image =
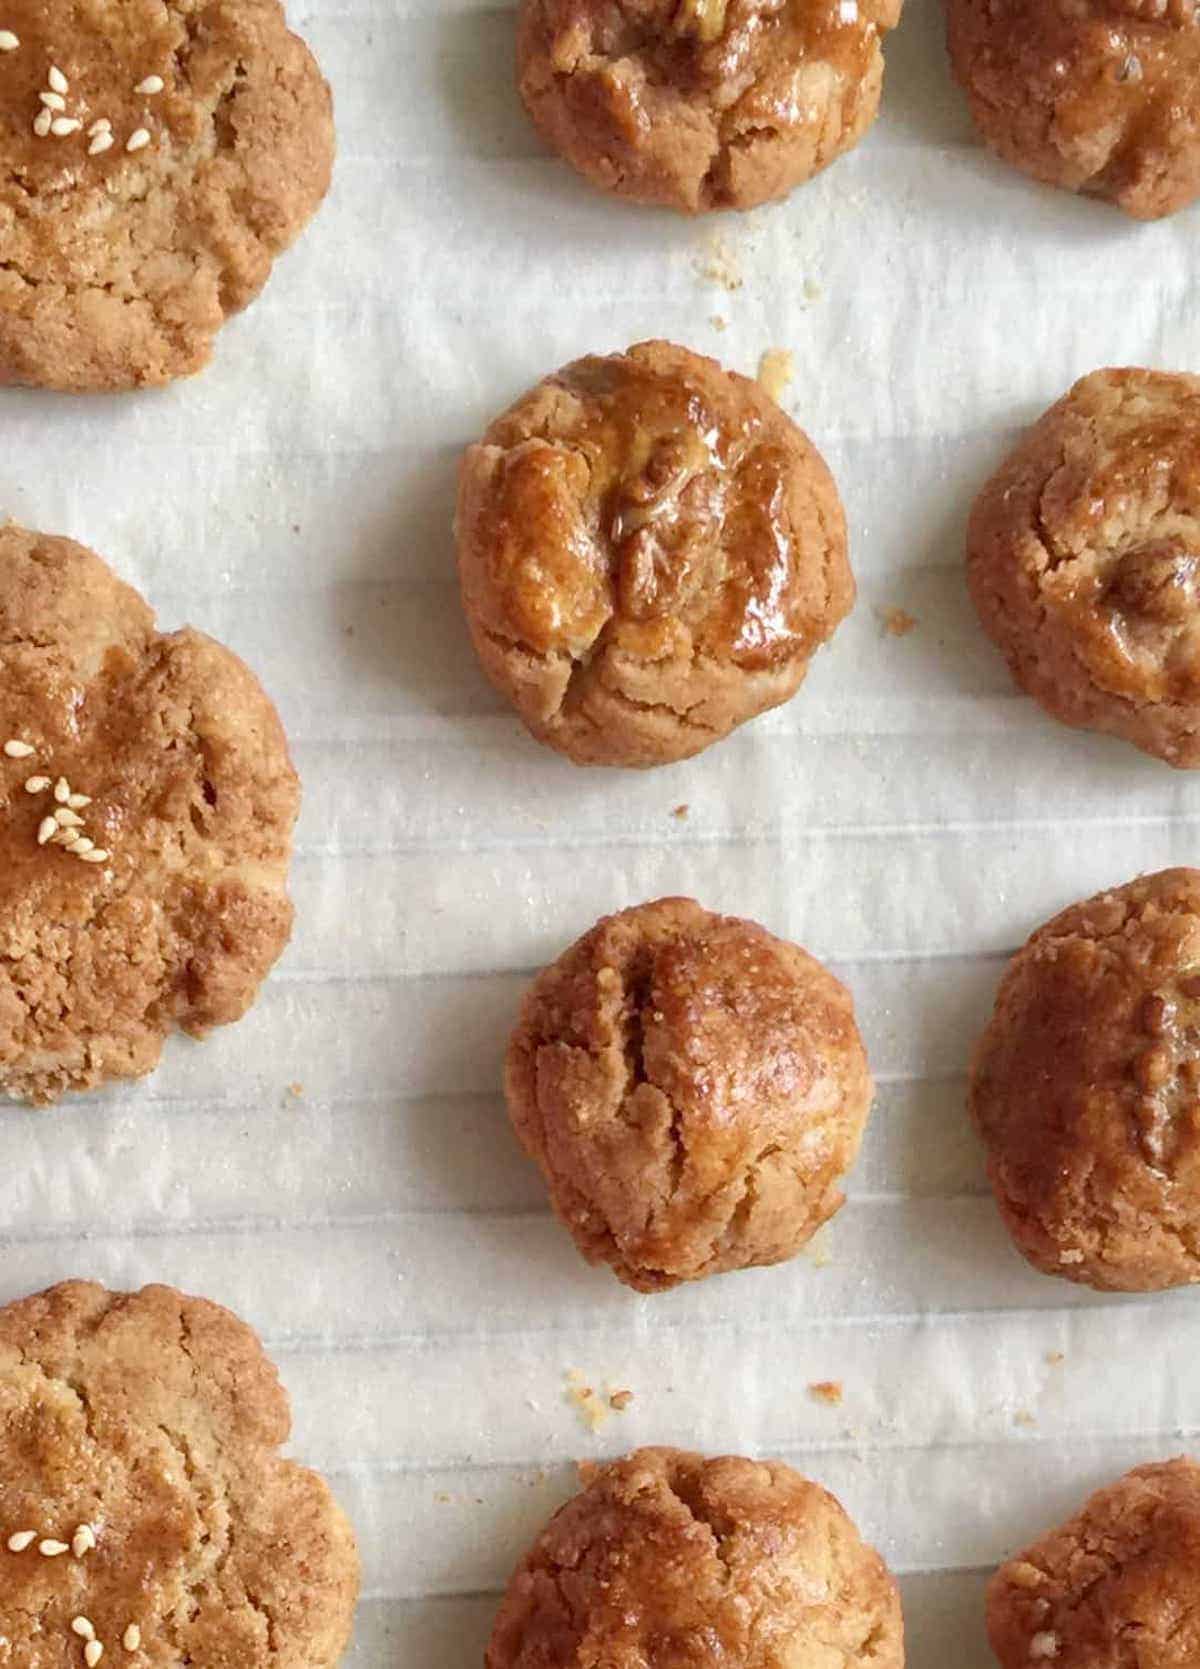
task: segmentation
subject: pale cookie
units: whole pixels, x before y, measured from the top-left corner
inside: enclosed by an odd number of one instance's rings
[[[96,556],[70,540],[42,536],[11,526],[0,528],[0,1092],[48,1103],[64,1091],[147,1073],[159,1060],[164,1036],[176,1025],[197,1036],[243,1015],[289,937],[292,915],[285,885],[300,791],[278,716],[255,677],[234,654],[191,628],[162,636],[147,605]]]
[[[126,1665],[131,1668],[327,1669],[338,1662],[349,1639],[360,1582],[353,1532],[320,1477],[279,1454],[291,1427],[288,1400],[254,1332],[225,1309],[159,1285],[120,1295],[90,1283],[70,1282],[0,1310],[0,1631],[8,1641],[4,1669],[75,1669]]]
[[[251,301],[266,281],[274,258],[292,242],[319,204],[329,184],[334,144],[330,94],[306,45],[288,31],[279,0],[4,0],[0,18],[10,50],[0,51],[0,381],[76,391],[118,390],[166,382],[202,368],[224,319]]]
[[[691,900],[678,898],[646,904],[604,919],[538,976],[525,998],[505,1063],[507,1101],[518,1136],[545,1176],[554,1207],[588,1261],[609,1264],[624,1283],[647,1293],[729,1270],[778,1263],[794,1255],[844,1201],[838,1182],[857,1156],[873,1090],[848,991],[807,953],[751,922],[712,914]]]
[[[510,1579],[484,1660],[491,1669],[758,1669],[903,1669],[903,1626],[896,1584],[880,1556],[865,1543],[837,1499],[780,1462],[708,1457],[672,1449],[643,1449],[605,1466],[550,1521]]]
[[[621,354],[581,359],[541,383],[496,420],[462,461],[457,514],[458,566],[467,621],[484,670],[537,738],[583,764],[647,767],[687,758],[798,691],[812,656],[850,610],[854,597],[842,506],[830,472],[807,437],[756,384],[678,346],[650,341]]]
[[[519,25],[518,70],[521,95],[535,124],[548,143],[594,184],[624,197],[692,212],[723,208],[745,209],[785,195],[855,145],[876,118],[883,76],[882,35],[899,23],[901,0],[523,0]]]

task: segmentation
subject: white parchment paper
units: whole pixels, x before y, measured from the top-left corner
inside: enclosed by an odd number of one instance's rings
[[[1061,904],[1141,870],[1196,860],[1199,784],[1116,743],[1066,733],[1017,696],[973,620],[961,577],[962,528],[969,501],[1015,432],[1087,369],[1123,362],[1200,369],[1192,264],[1200,217],[1137,228],[1106,207],[1031,187],[978,149],[944,63],[937,0],[913,0],[890,47],[885,116],[862,148],[780,208],[695,224],[606,202],[539,150],[511,87],[512,14],[477,0],[307,0],[291,12],[334,82],[341,147],[334,194],[256,306],[227,328],[208,372],[163,394],[83,401],[11,391],[0,397],[0,513],[92,544],[147,595],[168,628],[189,620],[239,649],[279,701],[307,790],[294,872],[296,938],[248,1020],[201,1045],[176,1042],[150,1081],[43,1113],[0,1116],[0,1301],[78,1273],[123,1286],[159,1278],[228,1303],[259,1327],[295,1398],[295,1453],[326,1470],[359,1528],[366,1571],[354,1669],[475,1666],[506,1571],[573,1480],[572,1461],[652,1440],[785,1457],[833,1487],[903,1576],[913,1665],[982,1669],[981,1584],[994,1560],[1125,1465],[1179,1451],[1195,1436],[1200,1376],[1198,1299],[1102,1300],[1029,1272],[1005,1242],[963,1114],[964,1063],[1005,955]],[[645,775],[576,771],[528,741],[477,672],[459,616],[449,531],[455,455],[493,413],[556,364],[657,334],[677,339],[751,372],[767,347],[791,350],[797,375],[784,399],[834,466],[849,510],[860,602],[797,700],[693,763]],[[833,963],[854,990],[880,1089],[871,1130],[827,1256],[642,1300],[579,1262],[507,1132],[498,1064],[522,981],[602,912],[670,891],[755,917]],[[593,1436],[562,1394],[570,1368],[635,1399]],[[880,616],[899,607],[919,622],[907,637],[885,635]],[[840,1408],[806,1394],[820,1379],[844,1382]]]

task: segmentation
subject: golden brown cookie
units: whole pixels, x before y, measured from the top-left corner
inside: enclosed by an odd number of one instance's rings
[[[1016,681],[1057,718],[1071,725],[1108,732],[1179,767],[1200,767],[1200,378],[1136,369],[1098,371],[1083,379],[1034,426],[978,497],[968,529],[968,578],[984,628],[1005,654]]]
[[[5,0],[0,17],[6,49],[0,51],[0,381],[76,391],[118,390],[164,383],[202,368],[224,319],[251,301],[268,278],[273,259],[295,239],[326,193],[333,161],[333,131],[329,91],[307,47],[287,30],[279,0]]]
[[[506,1098],[518,1136],[545,1176],[554,1207],[588,1261],[609,1263],[622,1282],[647,1293],[725,1271],[780,1262],[795,1254],[844,1201],[838,1182],[857,1156],[873,1090],[848,991],[819,962],[752,922],[711,914],[689,899],[671,897],[605,918],[539,975],[525,997],[506,1061]]]
[[[784,196],[854,146],[876,118],[883,76],[881,35],[898,24],[902,0],[523,0],[519,20],[518,73],[521,94],[535,125],[549,144],[595,185],[624,197],[692,212],[724,208],[744,209]]]
[[[279,1455],[291,1427],[287,1398],[254,1332],[225,1309],[159,1285],[123,1295],[86,1282],[70,1282],[0,1310],[0,1626],[4,1669],[93,1669],[100,1662],[140,1669],[175,1669],[182,1664],[281,1669],[324,1669],[338,1661],[348,1641],[360,1581],[353,1533],[320,1477]]]
[[[992,1018],[974,1053],[970,1094],[972,1112],[988,1148],[989,1174],[1002,1214],[1019,1250],[1040,1270],[1105,1290],[1144,1291],[1200,1282],[1200,869],[1174,869],[1150,875],[1069,908],[1039,929],[1013,959],[1001,983]]]
[[[1176,212],[1200,194],[1200,13],[1194,0],[947,0],[951,59],[983,139],[1002,158],[1040,181],[1112,200],[1133,217],[1149,220]]]
[[[531,734],[579,763],[645,767],[687,758],[797,692],[812,654],[833,632],[854,602],[844,516],[834,481],[815,447],[756,384],[680,347],[650,341],[617,356],[583,358],[545,380],[497,419],[462,461],[457,518],[459,572],[468,626],[487,676],[513,703]]]
[[[990,1643],[1003,1669],[1196,1669],[1200,1656],[1200,1466],[1185,1457],[1139,1468],[1092,1496],[1077,1515],[999,1568],[988,1588],[987,1624]]]
[[[40,1102],[111,1079],[145,1074],[158,1062],[164,1036],[176,1025],[195,1035],[241,1017],[289,937],[292,914],[285,883],[300,792],[278,716],[253,674],[229,651],[191,628],[162,636],[147,605],[95,555],[70,541],[10,527],[0,528],[0,1092]]]
[[[485,1657],[488,1669],[702,1669],[903,1669],[903,1625],[896,1585],[879,1554],[866,1545],[836,1498],[783,1464],[732,1457],[710,1458],[669,1448],[649,1448],[607,1465],[552,1518],[510,1579]]]

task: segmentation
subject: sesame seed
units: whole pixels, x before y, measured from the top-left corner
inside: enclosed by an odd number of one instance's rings
[[[101,130],[91,141],[88,148],[88,154],[93,156],[102,154],[113,146],[114,140],[110,130]]]
[[[123,1636],[122,1643],[125,1650],[131,1652],[137,1651],[141,1644],[141,1632],[139,1626],[135,1623],[130,1623]]]
[[[37,833],[37,841],[39,845],[44,845],[52,839],[59,831],[59,826],[53,815],[43,819],[39,825]]]
[[[24,1552],[36,1539],[38,1533],[34,1530],[22,1530],[9,1536],[6,1544],[9,1550],[15,1553]]]
[[[54,798],[60,804],[67,804],[71,792],[68,780],[61,776],[54,785]]]
[[[50,788],[51,784],[51,778],[44,776],[31,776],[24,784],[26,793],[39,794]]]
[[[82,809],[91,803],[91,797],[80,793],[71,792],[68,797],[66,803],[71,809]]]
[[[17,759],[31,757],[35,751],[31,745],[19,739],[11,739],[4,742],[3,751],[8,758]]]
[[[165,84],[161,76],[152,73],[136,85],[134,91],[139,94],[146,95],[153,95],[162,92]]]
[[[83,826],[83,819],[68,807],[62,806],[53,814],[56,821],[60,826],[78,828]]]
[[[88,1642],[85,1648],[84,1655],[85,1662],[89,1669],[94,1669],[104,1654],[104,1647],[100,1641],[93,1639]]]
[[[110,855],[107,849],[99,848],[94,848],[91,850],[80,854],[81,861],[91,863],[95,863],[106,862]]]
[[[33,132],[39,137],[44,137],[49,134],[52,117],[50,109],[42,109],[35,118],[33,124]]]
[[[82,1523],[75,1531],[72,1540],[72,1552],[76,1558],[82,1558],[85,1554],[96,1546],[95,1534],[90,1525]]]
[[[102,117],[93,122],[87,130],[90,136],[102,131],[107,131],[111,129],[111,120],[106,117]]]
[[[94,842],[86,836],[77,836],[69,845],[68,849],[76,855],[82,856],[94,848]]]
[[[50,130],[52,135],[59,137],[63,137],[78,131],[82,125],[81,120],[64,116],[59,116],[52,121]]]
[[[61,112],[66,110],[66,101],[59,92],[49,91],[43,91],[38,94],[39,99],[44,106],[52,111]]]
[[[64,94],[69,91],[69,81],[63,72],[56,65],[51,65],[47,78],[49,86],[57,93]]]
[[[134,131],[127,140],[125,148],[127,152],[135,152],[149,145],[151,141],[151,136],[148,130],[144,128],[139,128]]]
[[[68,1544],[47,1537],[38,1543],[38,1552],[47,1557],[57,1557],[69,1551]]]
[[[8,52],[18,49],[20,42],[18,36],[10,30],[0,30],[0,52]]]
[[[70,1627],[75,1634],[86,1640],[94,1639],[95,1633],[94,1626],[87,1617],[81,1615],[75,1617],[72,1621]]]
[[[71,828],[65,828],[56,825],[55,833],[50,837],[49,844],[57,844],[68,848],[78,837],[78,831]]]

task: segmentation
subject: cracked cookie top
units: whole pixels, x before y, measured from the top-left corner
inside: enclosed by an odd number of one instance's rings
[[[640,1291],[655,1291],[724,1271],[779,1262],[795,1254],[843,1202],[838,1181],[855,1160],[870,1104],[872,1086],[848,991],[807,953],[751,922],[712,914],[688,898],[647,903],[603,920],[539,975],[525,997],[506,1061],[506,1096],[518,1137],[544,1173],[555,1209],[588,1261],[608,1263],[621,1280]]]
[[[597,1469],[588,1485],[553,1517],[514,1573],[497,1616],[485,1659],[486,1669],[580,1669],[602,1663],[606,1669],[774,1669],[836,1663],[840,1669],[903,1669],[903,1628],[897,1586],[880,1556],[864,1542],[837,1499],[783,1464],[652,1447]]]
[[[333,131],[329,92],[306,46],[287,30],[278,0],[5,0],[0,27],[0,381],[76,391],[116,390],[167,382],[203,367],[220,324],[258,294],[276,256],[293,240],[319,204],[331,178]]]
[[[882,34],[898,24],[902,0],[523,0],[519,24],[518,64],[520,92],[535,125],[550,144],[592,182],[621,196],[691,212],[748,207],[785,195],[854,145],[876,117],[883,75]]]
[[[981,620],[1006,657],[1017,681],[1055,716],[1071,724],[1120,736],[1177,767],[1200,767],[1200,377],[1136,369],[1098,371],[1084,378],[1035,425],[980,495],[972,513],[967,539],[968,579]]]
[[[63,1091],[148,1072],[158,1061],[164,1036],[175,1024],[196,1035],[242,1016],[289,936],[292,916],[285,884],[300,791],[277,714],[252,673],[229,651],[191,628],[163,636],[144,602],[92,553],[66,539],[41,536],[10,525],[0,530],[0,1091],[46,1103]]]
[[[974,1053],[970,1094],[971,1111],[988,1149],[989,1174],[1002,1214],[1018,1248],[1038,1269],[1103,1290],[1152,1290],[1200,1282],[1200,870],[1180,868],[1150,875],[1071,907],[1037,931],[1012,961],[999,987],[994,1014]]]
[[[351,1529],[319,1476],[279,1456],[291,1426],[287,1398],[253,1331],[226,1310],[159,1285],[120,1295],[92,1283],[70,1282],[0,1310],[0,1663],[7,1669],[92,1669],[100,1661],[169,1669],[181,1664],[273,1665],[280,1669],[324,1669],[338,1661],[349,1637],[358,1589],[358,1560]]]
[[[581,763],[648,766],[691,756],[753,716],[795,694],[812,654],[833,632],[854,601],[843,512],[832,476],[812,444],[756,384],[678,346],[650,341],[617,356],[584,358],[545,380],[495,421],[462,461],[457,519],[459,573],[468,625],[484,667],[535,736]]]

